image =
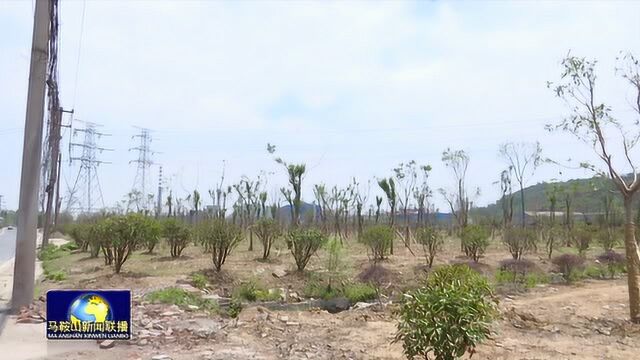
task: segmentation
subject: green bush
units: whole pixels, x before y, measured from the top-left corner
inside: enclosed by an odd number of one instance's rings
[[[480,257],[484,253],[489,244],[489,232],[482,225],[468,225],[462,230],[461,237],[462,247],[466,256],[471,258],[477,263]]]
[[[173,304],[187,309],[189,305],[197,306],[199,308],[206,311],[215,312],[218,310],[218,306],[217,302],[208,299],[204,299],[197,295],[180,288],[171,287],[154,291],[146,295],[147,300],[153,303]]]
[[[490,286],[485,278],[463,265],[453,265],[440,268],[430,274],[424,287],[418,289],[405,295],[405,300],[399,311],[400,318],[395,341],[402,341],[405,356],[410,359],[417,357],[428,359],[432,356],[436,359],[454,359],[462,357],[467,351],[473,353],[475,347],[489,335],[491,323],[497,315],[497,306]]]
[[[142,236],[143,240],[142,239],[143,244],[146,249],[148,254],[152,254],[155,247],[159,242],[161,236],[163,232],[163,227],[159,222],[152,218],[148,217],[144,217],[144,224],[141,230],[145,231]]]
[[[196,273],[191,276],[191,282],[195,288],[203,289],[206,288],[207,284],[207,277],[204,275],[200,273]]]
[[[201,222],[197,230],[199,240],[205,247],[211,250],[214,267],[218,273],[228,256],[235,247],[239,244],[242,239],[242,230],[235,225],[227,223],[223,218]]]
[[[287,241],[287,245],[291,252],[295,260],[298,271],[303,271],[311,257],[327,242],[328,238],[320,231],[316,229],[295,229],[288,233]]]
[[[149,229],[149,223],[145,217],[139,214],[129,214],[124,216],[115,216],[104,220],[104,232],[109,235],[104,242],[105,251],[107,251],[111,254],[115,273],[120,273],[123,265],[137,247],[144,242],[146,238],[156,230]]]
[[[394,237],[394,233],[391,227],[383,225],[375,225],[365,229],[361,237],[361,242],[368,246],[371,252],[372,257],[374,261],[384,260],[388,254],[391,248],[392,242]]]
[[[424,251],[428,267],[431,268],[435,257],[437,253],[441,249],[443,242],[443,238],[441,234],[434,228],[430,227],[426,227],[422,228],[419,228],[416,233],[416,241],[423,246]]]
[[[235,298],[232,298],[232,299],[227,310],[227,315],[233,318],[237,318],[240,313],[242,310],[242,303],[239,299]]]
[[[277,222],[272,219],[264,218],[258,221],[254,226],[253,229],[256,235],[262,244],[263,250],[263,255],[262,257],[265,261],[269,257],[272,246],[277,239],[280,235],[280,227]]]
[[[174,218],[170,218],[163,221],[162,226],[163,235],[167,242],[170,248],[170,253],[172,258],[178,258],[186,247],[191,239],[191,231],[189,227],[182,222]]]

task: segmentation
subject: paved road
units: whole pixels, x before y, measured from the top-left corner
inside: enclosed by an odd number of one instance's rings
[[[15,251],[16,232],[15,228],[9,231],[7,228],[2,228],[0,231],[0,263],[9,260],[14,257]]]

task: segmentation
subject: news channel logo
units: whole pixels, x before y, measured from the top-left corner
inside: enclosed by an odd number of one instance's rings
[[[126,340],[131,338],[131,294],[129,290],[49,290],[47,294],[47,339],[121,339]]]

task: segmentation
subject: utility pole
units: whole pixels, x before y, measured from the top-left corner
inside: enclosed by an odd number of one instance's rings
[[[56,186],[59,190],[60,167],[59,166],[61,154],[60,153],[60,148],[62,121],[62,113],[66,112],[73,115],[73,110],[67,111],[59,107],[51,110],[50,115],[50,126],[48,138],[49,151],[48,152],[49,157],[48,161],[49,167],[48,182],[45,189],[46,199],[46,203],[44,217],[42,247],[47,246],[51,230],[52,222],[52,210],[55,205],[57,208],[57,200],[54,205],[55,197],[57,197]],[[56,92],[55,99],[57,104],[57,84],[55,84]]]
[[[13,312],[18,312],[21,308],[30,305],[34,295],[35,267],[37,240],[37,228],[38,200],[42,147],[45,89],[47,73],[49,30],[49,24],[51,16],[51,9],[58,4],[49,0],[36,0],[35,6],[29,79],[23,149],[17,227],[15,259],[11,306]]]
[[[163,186],[162,180],[163,182],[162,175],[163,169],[161,165],[159,168],[158,188],[157,193],[156,218],[160,216],[161,216],[162,210],[162,184]]]

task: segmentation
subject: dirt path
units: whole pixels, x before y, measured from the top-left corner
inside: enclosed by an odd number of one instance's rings
[[[258,307],[251,307],[243,311],[237,321],[221,320],[221,328],[211,338],[153,342],[146,346],[133,346],[121,344],[112,349],[93,352],[69,353],[65,358],[81,360],[89,356],[96,359],[150,359],[155,355],[166,355],[175,360],[200,359],[403,359],[401,345],[391,343],[395,333],[395,321],[391,310],[377,311],[370,309],[352,310],[333,315],[322,311],[286,312],[274,312]],[[640,351],[640,327],[627,322],[626,280],[590,281],[578,286],[543,286],[523,295],[504,298],[501,304],[502,319],[495,323],[493,338],[478,348],[475,359],[635,359]]]

